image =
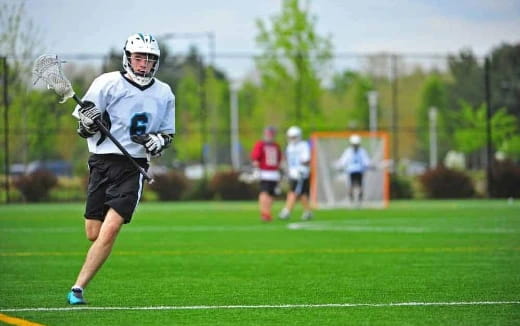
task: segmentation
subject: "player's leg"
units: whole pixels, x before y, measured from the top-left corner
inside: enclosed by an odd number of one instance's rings
[[[124,220],[114,209],[110,208],[106,216],[105,220],[101,225],[98,236],[93,242],[87,253],[84,263],[79,273],[76,281],[68,297],[70,304],[80,304],[85,303],[82,293],[84,289],[106,260],[111,252],[114,243],[124,221]]]
[[[284,208],[280,211],[279,216],[280,219],[285,219],[289,218],[290,215],[295,204],[297,199],[297,195],[294,191],[290,190],[287,195],[285,204]]]
[[[91,241],[95,241],[97,239],[102,225],[102,221],[94,219],[90,219],[88,218],[86,219],[85,220],[85,230],[87,239]]]
[[[89,181],[85,213],[85,231],[87,239],[93,242],[97,240],[101,229],[104,218],[104,212],[105,192],[107,188],[107,179],[104,172],[106,170],[104,167],[105,162],[98,157],[94,155],[89,158],[88,164],[89,166]],[[67,299],[70,304],[85,304],[86,302],[83,297],[83,285],[75,284],[67,295]]]
[[[124,221],[123,217],[117,213],[114,209],[110,208],[106,216],[105,220],[102,224],[97,239],[92,244],[88,252],[83,266],[79,274],[75,284],[83,288],[87,286],[89,282],[105,261],[112,249],[114,243]]]
[[[362,174],[358,172],[352,174],[352,193],[353,203],[357,206],[359,206],[361,202],[362,194],[361,184],[362,180]]]
[[[277,185],[277,181],[262,180],[260,184],[259,207],[261,215],[261,219],[264,221],[271,221],[272,219],[271,211],[273,200],[275,193],[275,189]]]
[[[309,198],[310,190],[310,182],[309,178],[305,178],[303,182],[302,188],[302,192],[300,196],[300,200],[302,204],[304,211],[301,217],[302,220],[308,220],[312,218],[313,216],[312,210],[310,204]]]
[[[349,176],[349,180],[347,183],[347,192],[351,202],[353,203],[354,201],[354,194],[355,180],[354,173],[350,173]]]
[[[272,198],[270,194],[264,191],[261,191],[259,195],[259,206],[262,220],[266,221],[270,221],[272,218],[271,214]]]
[[[69,303],[74,304],[85,303],[82,294],[83,288],[87,286],[109,255],[122,224],[130,222],[142,192],[142,177],[125,158],[113,155],[108,157],[95,157],[88,161],[91,169],[86,211],[87,220],[85,224],[87,238],[93,242],[87,254],[83,266],[78,275],[76,282],[68,296]],[[141,160],[142,167],[147,169],[146,160]]]
[[[359,191],[358,195],[359,197],[359,202],[362,202],[363,200],[364,191],[363,182],[363,173],[360,173],[359,177],[359,181],[358,183]]]
[[[289,191],[287,195],[285,205],[281,212],[279,214],[279,218],[281,219],[285,219],[289,218],[290,215],[298,198],[298,195],[295,189],[298,188],[298,180],[293,179],[289,179]]]

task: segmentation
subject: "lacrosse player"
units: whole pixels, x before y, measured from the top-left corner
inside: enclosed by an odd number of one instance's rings
[[[310,152],[310,147],[307,141],[302,140],[302,132],[300,128],[296,126],[292,126],[287,130],[286,134],[288,141],[285,158],[289,180],[289,191],[287,195],[285,206],[279,214],[279,219],[288,219],[295,204],[298,198],[300,198],[304,211],[300,219],[307,220],[312,219],[312,212],[309,203],[309,192],[310,162],[311,157]]]
[[[142,194],[143,176],[139,172],[112,142],[100,133],[94,121],[101,118],[103,123],[128,152],[144,169],[148,169],[149,158],[159,156],[163,150],[171,144],[175,130],[175,113],[174,96],[169,86],[153,77],[159,68],[160,49],[156,39],[152,35],[138,33],[131,36],[127,39],[123,49],[123,70],[102,74],[94,80],[83,99],[85,105],[76,107],[73,116],[79,120],[78,134],[87,140],[90,156],[88,163],[90,173],[85,213],[85,226],[86,236],[92,243],[88,251],[83,265],[72,288],[67,297],[68,303],[73,305],[86,303],[82,292],[108,257],[122,225],[129,223]]]
[[[367,169],[371,168],[371,162],[368,153],[361,145],[361,137],[356,134],[352,134],[349,139],[350,146],[346,148],[339,159],[336,164],[340,168],[342,168],[349,177],[347,181],[348,192],[351,202],[358,205],[361,203],[363,196],[363,176]]]
[[[275,141],[276,133],[276,129],[271,126],[264,128],[263,135],[263,139],[258,141],[254,146],[251,155],[253,165],[258,171],[260,182],[259,207],[262,221],[268,222],[272,220],[271,210],[273,201],[277,191],[278,184],[281,178],[280,170],[280,166],[282,158],[281,148]]]

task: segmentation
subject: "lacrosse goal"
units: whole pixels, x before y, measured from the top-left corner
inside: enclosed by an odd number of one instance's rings
[[[371,161],[371,168],[366,171],[363,178],[363,193],[362,207],[375,208],[382,208],[387,207],[389,199],[389,181],[388,164],[389,160],[388,135],[384,132],[372,132],[316,132],[311,135],[312,152],[311,165],[312,169],[310,198],[312,205],[316,208],[343,208],[355,207],[348,195],[349,179],[343,169],[336,165],[343,152],[349,145],[349,138],[353,133],[361,136],[361,146],[367,150]]]

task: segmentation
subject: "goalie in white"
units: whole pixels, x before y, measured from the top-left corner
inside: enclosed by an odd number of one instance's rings
[[[309,202],[309,197],[310,157],[310,147],[307,141],[302,140],[302,132],[300,128],[296,126],[292,126],[287,131],[288,144],[286,150],[286,163],[288,172],[290,189],[287,195],[285,206],[279,214],[279,219],[288,219],[297,200],[300,199],[304,209],[301,219],[308,220],[312,218],[312,211]]]
[[[100,118],[111,133],[136,161],[140,165],[147,170],[149,157],[158,156],[171,143],[175,130],[175,112],[174,95],[168,85],[154,78],[159,66],[160,50],[156,40],[152,35],[137,33],[128,38],[123,49],[123,71],[106,73],[95,79],[83,99],[85,105],[76,107],[73,116],[79,120],[78,134],[87,140],[89,150],[91,154],[88,164],[90,173],[85,214],[85,229],[87,238],[92,242],[83,266],[67,298],[69,304],[84,304],[83,290],[108,257],[122,225],[130,222],[142,193],[143,177],[113,143],[98,131],[95,121]]]
[[[350,136],[349,140],[350,146],[346,148],[336,163],[337,168],[342,168],[349,177],[347,181],[348,192],[351,202],[359,206],[363,198],[363,177],[365,173],[371,166],[371,161],[367,151],[361,145],[361,137],[356,134]]]

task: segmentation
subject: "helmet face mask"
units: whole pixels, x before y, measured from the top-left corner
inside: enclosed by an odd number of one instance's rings
[[[286,135],[289,140],[289,142],[296,142],[300,140],[301,138],[302,132],[300,128],[296,126],[292,126],[287,130]]]
[[[133,81],[142,86],[148,85],[152,80],[158,70],[159,65],[160,51],[158,43],[152,35],[146,34],[138,33],[130,36],[126,42],[123,51],[123,68]],[[143,71],[135,69],[136,64],[135,60],[143,60],[146,62],[146,66],[151,65],[149,70]]]
[[[359,135],[355,134],[351,136],[350,136],[349,140],[350,144],[352,144],[354,146],[359,146],[361,143],[361,137]]]

